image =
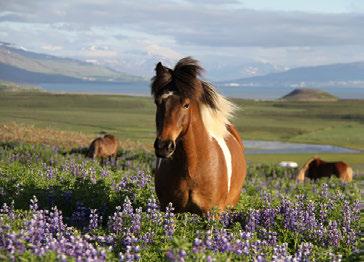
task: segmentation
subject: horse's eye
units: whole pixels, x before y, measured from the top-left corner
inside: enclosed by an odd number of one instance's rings
[[[187,102],[186,105],[185,103],[183,107],[186,109],[190,108],[189,107],[189,104]]]

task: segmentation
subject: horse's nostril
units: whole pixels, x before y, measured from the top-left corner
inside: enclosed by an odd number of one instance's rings
[[[168,143],[168,149],[169,151],[173,151],[175,148],[175,144],[171,139]]]

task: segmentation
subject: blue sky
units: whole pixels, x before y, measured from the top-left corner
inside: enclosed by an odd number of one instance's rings
[[[246,73],[244,70],[254,71],[258,67],[286,68],[344,62],[364,61],[364,0],[323,0],[319,1],[307,0],[250,0],[181,0],[161,1],[143,0],[134,1],[118,0],[67,0],[59,1],[37,0],[0,0],[0,41],[9,42],[33,51],[81,59],[110,66],[121,71],[147,76],[153,74],[153,65],[160,60],[170,66],[182,57],[190,55],[200,60],[212,77],[217,79],[233,77]]]

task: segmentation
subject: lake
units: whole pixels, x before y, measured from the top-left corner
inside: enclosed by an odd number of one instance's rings
[[[244,140],[245,152],[248,154],[278,154],[301,153],[310,153],[314,154],[325,153],[360,153],[360,151],[348,148],[341,147],[329,145],[306,144],[300,143],[293,143],[274,141],[250,140]]]
[[[150,96],[150,87],[147,82],[139,83],[127,83],[123,84],[117,83],[94,83],[89,83],[68,84],[50,83],[39,84],[45,91],[60,93],[79,93],[102,94],[120,94],[140,96]],[[277,99],[285,95],[294,89],[290,87],[274,87],[276,88],[268,87],[238,87],[216,86],[219,91],[224,95],[228,97],[250,99],[257,99],[268,100]],[[364,99],[364,88],[336,87],[330,88],[320,88],[320,90],[326,91],[342,99]]]

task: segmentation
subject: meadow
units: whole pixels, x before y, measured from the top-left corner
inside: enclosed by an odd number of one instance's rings
[[[154,190],[153,177],[154,155],[143,150],[120,150],[116,163],[111,162],[102,168],[97,161],[90,160],[78,153],[70,154],[68,150],[55,146],[8,142],[0,145],[0,260],[27,261],[232,261],[338,261],[342,260],[359,261],[360,221],[359,201],[360,195],[356,182],[344,184],[335,178],[321,180],[317,183],[308,181],[303,184],[296,183],[293,171],[280,168],[275,165],[249,165],[247,181],[236,209],[227,211],[218,218],[212,213],[206,217],[189,214],[175,214],[172,206],[160,211]]]
[[[51,94],[43,92],[0,92],[0,123],[7,124],[12,122],[20,124],[31,125],[35,127],[78,132],[94,135],[101,131],[106,131],[114,134],[122,140],[134,141],[145,145],[151,149],[155,136],[155,126],[154,121],[155,107],[151,97],[138,97],[117,95]],[[234,101],[240,108],[233,121],[244,139],[275,140],[279,141],[335,145],[357,149],[364,151],[364,100],[341,100],[334,102],[306,102],[260,101],[235,99]],[[282,160],[287,160],[287,156],[301,164],[311,155],[305,154],[276,155],[249,155],[248,160],[257,163],[267,160],[275,163]],[[329,160],[341,159],[347,161],[360,169],[364,169],[364,154],[325,154],[322,156]]]
[[[345,184],[334,178],[300,184],[295,181],[295,170],[279,168],[276,164],[278,160],[296,160],[301,164],[308,158],[309,154],[251,155],[247,156],[249,162],[247,179],[238,206],[232,210],[228,210],[217,218],[213,211],[208,217],[201,217],[191,214],[175,214],[172,205],[166,210],[160,210],[155,196],[153,173],[155,158],[150,146],[154,139],[154,106],[151,98],[110,95],[84,95],[52,94],[41,92],[0,92],[0,260],[23,261],[258,261],[360,261],[361,221],[359,205],[361,176],[355,176],[353,183]],[[275,140],[337,145],[364,150],[364,100],[310,103],[270,101],[234,100],[240,107],[234,122],[245,139]],[[95,134],[101,131],[111,132],[121,139],[117,160],[102,167],[98,161],[85,158],[82,153]],[[364,164],[364,154],[324,154],[323,159],[344,159],[361,171]]]

